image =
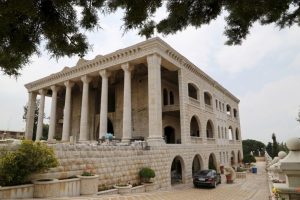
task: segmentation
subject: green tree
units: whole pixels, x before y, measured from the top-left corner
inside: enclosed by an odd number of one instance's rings
[[[81,57],[88,52],[89,46],[84,33],[87,30],[92,30],[100,26],[99,14],[105,15],[113,13],[121,9],[124,13],[123,19],[124,23],[123,27],[125,32],[132,29],[139,29],[139,34],[148,38],[153,35],[155,29],[160,33],[167,35],[176,33],[183,30],[189,26],[199,28],[203,25],[208,24],[224,13],[226,24],[224,32],[228,39],[226,44],[231,45],[240,44],[245,39],[254,23],[257,22],[263,25],[275,23],[280,29],[292,26],[295,24],[300,25],[300,4],[298,0],[270,0],[250,1],[228,0],[212,0],[208,1],[190,0],[149,0],[145,1],[129,0],[27,0],[10,0],[0,2],[0,68],[5,74],[12,75],[19,75],[19,71],[23,66],[29,62],[30,57],[34,54],[39,54],[41,43],[51,55],[56,58],[77,55]],[[153,16],[158,8],[166,5],[167,17],[159,21],[155,21]]]
[[[266,150],[270,157],[271,156],[273,159],[274,155],[273,157],[272,143],[270,142],[269,141],[266,147]]]
[[[265,144],[259,141],[250,139],[246,139],[248,140],[243,140],[242,142],[243,150],[243,154],[246,155],[250,155],[250,152],[253,152],[254,154],[254,156],[258,156],[260,151],[260,155],[262,155],[264,152],[265,148]]]
[[[273,140],[272,147],[272,153],[273,157],[276,157],[278,155],[279,149],[279,145],[277,141],[275,133],[273,133],[272,136],[272,142]]]

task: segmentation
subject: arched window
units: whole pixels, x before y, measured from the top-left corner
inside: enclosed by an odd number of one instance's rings
[[[208,120],[206,127],[207,138],[214,138],[214,134],[212,121],[210,120]]]
[[[168,105],[168,93],[166,89],[163,89],[163,103],[164,105]]]
[[[238,114],[236,109],[233,109],[233,112],[234,118],[237,118]]]
[[[196,86],[191,83],[189,83],[188,86],[188,93],[189,97],[196,99],[198,99],[198,89],[195,87]]]
[[[239,131],[237,127],[236,129],[236,140],[240,140],[239,135]]]
[[[233,130],[231,126],[229,126],[228,130],[229,140],[233,140]]]
[[[229,115],[231,115],[231,108],[229,104],[227,104],[226,107],[226,113]]]
[[[195,117],[197,116],[193,116],[191,119],[190,126],[190,136],[196,137],[200,137],[200,126],[198,122],[199,120]]]
[[[211,107],[212,103],[211,100],[212,102],[212,97],[210,93],[206,92],[204,92],[204,101],[206,105],[210,105]]]
[[[169,94],[170,98],[170,105],[173,105],[174,103],[174,96],[172,91],[171,90]]]

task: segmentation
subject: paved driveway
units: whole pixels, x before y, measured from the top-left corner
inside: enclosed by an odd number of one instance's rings
[[[122,195],[116,195],[93,197],[77,197],[71,199],[79,199],[102,200],[269,200],[269,190],[268,186],[267,177],[264,169],[265,163],[263,162],[257,162],[258,174],[247,174],[247,179],[239,179],[233,184],[225,184],[225,178],[222,179],[223,183],[215,189],[203,188],[193,188],[192,185],[185,185],[181,184],[174,187],[168,191],[159,191],[148,193],[143,193],[120,196]],[[55,198],[60,200],[68,198]]]

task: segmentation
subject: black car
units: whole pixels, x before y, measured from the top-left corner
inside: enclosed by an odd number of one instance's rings
[[[210,186],[215,188],[217,185],[217,184],[221,183],[221,175],[214,170],[210,169],[208,170],[204,170],[198,171],[198,172],[194,174],[193,179],[193,183],[195,187],[202,186]]]

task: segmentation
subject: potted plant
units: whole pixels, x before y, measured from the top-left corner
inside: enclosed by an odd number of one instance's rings
[[[96,194],[98,191],[98,187],[99,175],[96,175],[94,174],[90,171],[84,171],[81,175],[77,175],[78,178],[80,178],[80,194],[83,195],[87,195]]]
[[[114,186],[115,189],[118,189],[118,193],[122,195],[124,194],[128,194],[132,192],[131,191],[132,186],[129,182],[124,184],[123,183],[119,183],[115,185]]]
[[[154,170],[148,167],[146,167],[142,168],[139,172],[139,173],[141,180],[142,184],[146,186],[145,187],[146,192],[152,191],[155,190],[155,184],[151,181],[152,180],[150,179],[155,177],[155,173]]]
[[[11,152],[2,152],[0,158],[0,185],[5,186],[0,189],[0,199],[5,198],[15,199],[20,198],[33,198],[33,193],[34,187],[30,182],[29,178],[31,174],[41,172],[57,166],[58,162],[55,156],[53,149],[49,147],[45,144],[38,142],[35,143],[31,141],[24,140],[16,150]]]

